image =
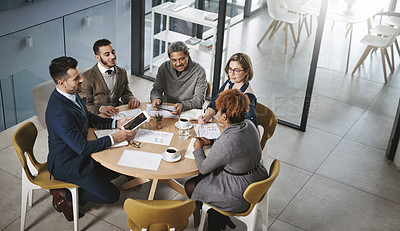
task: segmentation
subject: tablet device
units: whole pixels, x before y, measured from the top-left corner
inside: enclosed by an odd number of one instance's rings
[[[150,118],[146,111],[141,111],[138,115],[126,122],[123,126],[126,129],[133,130],[137,128],[144,123],[150,121]],[[133,121],[132,122],[132,123],[129,122]]]

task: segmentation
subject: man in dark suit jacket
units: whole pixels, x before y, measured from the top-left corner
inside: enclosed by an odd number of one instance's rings
[[[61,57],[53,59],[49,67],[50,74],[57,85],[56,88],[50,96],[45,115],[48,132],[48,143],[49,147],[48,162],[48,169],[54,179],[75,184],[80,186],[79,193],[80,205],[83,206],[86,202],[105,203],[114,203],[119,200],[120,193],[118,188],[109,181],[121,175],[102,166],[91,158],[90,154],[101,150],[111,146],[114,142],[116,143],[133,138],[137,131],[130,130],[121,130],[109,136],[104,137],[91,141],[87,141],[88,127],[106,128],[121,127],[129,118],[125,118],[117,121],[110,118],[102,118],[88,111],[78,94],[82,89],[83,80],[77,65],[77,61],[71,57]],[[53,197],[53,205],[58,212],[63,212],[68,221],[73,221],[71,204],[66,201],[71,201],[71,196],[68,190],[50,190]]]
[[[140,105],[140,101],[136,99],[130,90],[128,84],[127,74],[126,69],[116,66],[116,53],[110,41],[106,39],[100,39],[94,43],[93,50],[98,63],[82,74],[84,79],[83,89],[80,95],[85,101],[89,111],[96,114],[101,113],[108,115],[113,115],[118,113],[118,109],[114,107],[124,104],[128,104],[129,108],[135,108]]]

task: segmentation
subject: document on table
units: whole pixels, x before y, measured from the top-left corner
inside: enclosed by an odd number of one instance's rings
[[[145,152],[141,151],[133,150],[124,150],[118,163],[118,165],[119,165],[136,168],[151,170],[157,171],[159,167],[162,158],[161,154]]]
[[[193,146],[196,139],[194,138],[192,138],[185,154],[185,158],[189,158],[194,159],[194,155],[193,154],[194,148]],[[205,155],[206,157],[210,151],[211,147],[212,146],[204,146],[203,148]]]
[[[208,123],[203,125],[195,124],[193,125],[196,133],[197,135],[197,137],[204,137],[210,139],[214,139],[219,137],[221,133],[216,123]]]
[[[149,116],[153,116],[153,118],[155,114],[160,114],[164,116],[164,118],[179,118],[179,115],[174,115],[169,112],[170,111],[160,109],[158,111],[152,108],[151,104],[147,104],[146,107],[146,112],[147,112]],[[167,107],[168,109],[173,110],[174,107],[172,106],[164,106],[162,107]]]
[[[158,131],[146,129],[138,129],[137,133],[134,138],[135,141],[138,141],[146,143],[151,143],[156,144],[169,146],[171,141],[173,137],[173,133]]]
[[[202,114],[203,110],[201,109],[192,109],[190,110],[189,110],[181,112],[180,116],[182,117],[186,117],[190,119],[188,120],[198,120],[198,119]]]
[[[110,135],[120,130],[117,128],[115,129],[106,129],[94,131],[95,134],[97,138],[99,138]],[[110,147],[117,147],[126,146],[128,145],[128,141],[124,141],[119,143],[113,143],[115,144]]]
[[[111,118],[118,120],[125,117],[133,117],[139,114],[142,111],[139,109],[131,109],[133,110],[122,111],[120,112],[116,115],[111,116]]]

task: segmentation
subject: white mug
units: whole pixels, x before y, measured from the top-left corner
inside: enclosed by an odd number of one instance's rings
[[[179,153],[178,149],[173,147],[170,147],[166,148],[166,149],[164,153],[165,153],[165,158],[169,160],[175,159]]]
[[[181,128],[186,128],[190,125],[190,121],[189,118],[185,117],[180,117],[179,120],[179,124]]]

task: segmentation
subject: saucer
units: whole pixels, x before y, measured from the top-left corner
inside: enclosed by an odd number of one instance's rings
[[[162,159],[168,162],[175,162],[180,160],[181,159],[181,155],[179,154],[173,159],[168,159],[166,158],[164,152],[162,155]]]
[[[181,127],[179,122],[178,120],[175,124],[175,125],[179,130]],[[184,128],[189,129],[193,127],[193,124],[189,122],[189,126]]]

